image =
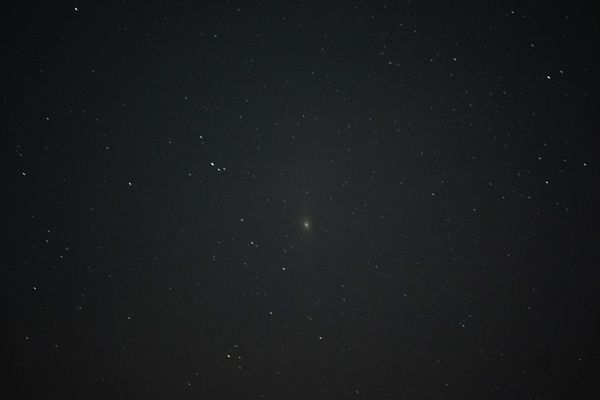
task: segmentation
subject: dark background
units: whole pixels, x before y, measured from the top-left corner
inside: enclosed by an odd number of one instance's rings
[[[2,346],[4,391],[19,394],[13,398],[164,399],[565,399],[599,395],[600,357],[598,302],[599,263],[598,58],[599,11],[595,2],[487,1],[200,2],[16,2],[3,11],[2,136],[0,193],[2,246],[0,289],[4,320]]]

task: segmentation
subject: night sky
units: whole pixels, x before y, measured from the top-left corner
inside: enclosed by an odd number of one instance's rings
[[[0,288],[3,316],[3,390],[30,399],[564,399],[599,393],[600,375],[600,195],[598,62],[599,8],[593,1],[361,1],[329,2],[69,2],[16,2],[3,11],[2,131],[0,196],[2,245]]]

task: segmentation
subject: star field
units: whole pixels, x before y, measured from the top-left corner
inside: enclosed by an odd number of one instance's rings
[[[0,197],[3,235],[0,280],[5,316],[1,351],[7,372],[2,386],[16,398],[167,399],[539,399],[595,398],[600,376],[598,234],[600,223],[597,121],[598,6],[591,2],[434,1],[244,2],[121,2],[16,3],[5,10],[4,39],[2,182]]]

